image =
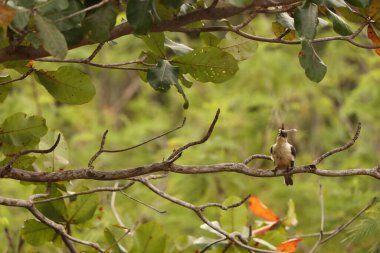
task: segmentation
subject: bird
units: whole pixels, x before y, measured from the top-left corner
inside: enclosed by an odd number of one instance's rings
[[[276,143],[270,148],[271,158],[274,162],[275,168],[273,171],[276,173],[277,170],[284,170],[287,172],[291,171],[294,167],[296,155],[296,150],[287,140],[288,132],[293,131],[298,131],[295,129],[285,130],[283,124],[280,130],[279,128]],[[284,175],[284,181],[287,186],[293,185],[292,175]]]

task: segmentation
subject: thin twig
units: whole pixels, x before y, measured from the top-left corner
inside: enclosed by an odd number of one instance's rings
[[[32,68],[31,67],[28,71],[19,77],[18,78],[7,81],[0,83],[0,86],[3,85],[18,81],[25,79],[27,77],[34,72],[34,69]]]
[[[161,211],[154,207],[137,199],[133,197],[128,195],[128,194],[121,190],[120,192],[125,196],[149,208],[161,214],[163,214],[167,212],[166,210]]]
[[[170,160],[175,157],[179,156],[183,151],[193,146],[201,144],[207,141],[211,135],[218,120],[220,113],[220,109],[218,109],[210,126],[206,134],[202,139],[188,143],[185,145],[177,149],[169,156],[168,160]]]
[[[210,249],[213,246],[219,243],[228,239],[229,238],[224,237],[222,238],[221,238],[215,241],[210,243],[204,247],[199,251],[199,253],[203,253]]]
[[[319,239],[318,240],[314,245],[310,251],[309,253],[314,253],[321,244],[322,240],[323,240],[324,232],[324,218],[325,220],[324,211],[324,205],[323,188],[321,183],[320,185],[320,200],[321,216],[320,233]]]
[[[86,59],[85,58],[85,62],[91,62],[100,51],[104,45],[106,43],[104,42],[100,43],[98,45],[91,55]]]
[[[227,210],[229,209],[238,207],[245,203],[251,195],[250,194],[237,203],[227,206],[225,206],[219,203],[210,203],[204,204],[199,206],[200,210],[202,210],[202,211],[209,207],[217,207],[223,210]]]
[[[330,156],[334,154],[348,149],[353,145],[354,145],[360,134],[361,128],[361,123],[359,122],[354,136],[351,141],[350,141],[346,144],[340,147],[334,149],[325,153],[319,157],[315,160],[314,160],[312,164],[314,165],[318,165],[320,163],[325,159]]]
[[[89,11],[100,7],[109,2],[111,0],[102,0],[102,1],[96,4],[90,6],[86,8],[82,9],[79,11],[73,13],[69,15],[63,17],[56,20],[54,21],[57,22],[61,22],[65,20],[69,19],[77,15],[88,12]]]
[[[246,165],[248,165],[252,160],[257,159],[272,160],[271,156],[260,154],[256,154],[252,155],[246,159],[245,159],[243,163]]]
[[[112,192],[110,204],[112,212],[115,218],[118,223],[118,225],[125,228],[126,227],[121,218],[120,217],[120,216],[116,209],[116,191]],[[117,182],[119,181],[115,182],[114,187],[115,189],[119,187],[118,186],[119,182]]]
[[[67,195],[59,196],[46,199],[39,200],[35,200],[31,203],[35,204],[38,204],[45,203],[62,199],[75,197],[78,196],[96,193],[97,192],[118,192],[122,190],[124,190],[130,187],[135,183],[133,182],[131,182],[127,184],[119,187],[99,187],[91,190],[80,192],[75,193]]]

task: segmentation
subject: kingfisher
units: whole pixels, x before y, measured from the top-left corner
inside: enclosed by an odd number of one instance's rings
[[[296,150],[287,140],[288,132],[297,131],[296,129],[285,130],[284,125],[280,128],[277,136],[276,143],[270,148],[271,157],[274,163],[275,167],[274,172],[278,170],[285,170],[285,172],[290,172],[294,167],[295,160],[296,156]],[[292,175],[284,175],[284,181],[287,186],[293,185]]]

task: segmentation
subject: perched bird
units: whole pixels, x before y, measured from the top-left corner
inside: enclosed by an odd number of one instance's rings
[[[275,167],[274,172],[278,170],[284,170],[287,172],[291,171],[294,167],[295,160],[296,156],[296,151],[294,147],[287,141],[287,136],[289,131],[296,131],[296,129],[285,130],[283,125],[279,130],[276,142],[271,148],[270,153],[271,153],[271,157],[274,162]],[[284,177],[286,186],[293,185],[292,175],[285,175]]]

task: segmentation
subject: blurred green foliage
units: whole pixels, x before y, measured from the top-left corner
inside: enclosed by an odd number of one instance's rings
[[[187,117],[186,127],[157,141],[125,153],[113,154],[104,154],[94,163],[98,170],[114,170],[133,167],[158,161],[169,155],[172,149],[201,137],[208,127],[217,108],[221,108],[221,117],[210,140],[204,144],[187,150],[177,162],[183,164],[207,164],[229,162],[240,162],[250,155],[256,153],[268,154],[280,124],[284,123],[287,128],[297,128],[298,132],[290,140],[298,150],[297,165],[308,164],[321,154],[345,143],[352,137],[358,122],[362,122],[362,133],[355,146],[324,161],[320,168],[335,170],[354,168],[369,168],[379,164],[380,150],[379,122],[380,88],[379,56],[370,51],[358,49],[344,42],[331,42],[315,45],[316,49],[329,67],[326,77],[317,85],[307,79],[298,64],[299,46],[260,44],[255,55],[250,59],[239,64],[239,70],[232,80],[217,84],[202,84],[195,82],[191,89],[185,90],[191,105],[185,112],[182,107],[182,98],[174,93],[158,93],[147,84],[140,81],[136,73],[117,70],[90,69],[83,67],[96,85],[97,95],[90,103],[78,106],[64,105],[56,101],[31,79],[18,82],[0,108],[1,121],[13,113],[24,112],[28,115],[43,115],[49,128],[61,131],[68,145],[68,164],[62,165],[65,170],[83,167],[98,148],[102,133],[109,128],[106,148],[122,148],[134,145],[179,125],[183,117]],[[365,206],[373,196],[379,196],[380,185],[378,180],[363,176],[339,178],[327,178],[306,174],[294,175],[294,187],[285,187],[281,178],[251,178],[243,175],[227,173],[186,175],[171,174],[166,178],[154,182],[159,188],[176,197],[197,204],[229,201],[231,196],[242,198],[248,194],[259,196],[273,210],[282,217],[286,216],[289,199],[294,201],[299,225],[291,229],[287,234],[303,234],[319,232],[320,212],[318,192],[319,184],[323,184],[325,196],[325,230],[331,230],[343,223]],[[212,237],[210,233],[199,228],[202,223],[192,212],[158,197],[137,183],[126,193],[167,213],[160,214],[120,194],[116,195],[116,207],[125,225],[135,231],[121,240],[120,244],[131,252],[141,252],[139,241],[146,239],[143,230],[153,231],[160,236],[154,238],[154,243],[160,240],[165,252],[193,252],[203,246],[189,245],[189,238]],[[96,193],[89,212],[94,212],[94,218],[77,217],[79,225],[72,227],[72,234],[84,240],[98,241],[118,252],[112,243],[123,235],[123,230],[112,225],[117,224],[110,207],[110,194]],[[115,62],[138,58],[140,51],[147,48],[140,39],[131,37],[118,39],[116,45],[106,45],[95,60],[101,62]],[[319,252],[367,252],[378,244],[378,234],[367,232],[362,239],[343,240],[348,236],[345,232],[321,248]],[[33,217],[23,209],[0,206],[0,234],[6,227],[17,245],[24,221]],[[2,179],[1,196],[27,198],[36,188],[33,184],[17,182],[13,180]],[[24,245],[23,252],[61,252],[62,241],[57,240],[40,246]],[[113,182],[95,182],[79,180],[65,185],[70,191],[78,191],[84,183],[89,189],[98,186],[112,186]],[[270,26],[265,17],[260,17],[255,26],[256,31],[270,34]],[[89,46],[69,52],[69,57],[84,57],[90,54],[95,47]],[[220,210],[210,209],[206,213],[210,220],[225,220]],[[305,252],[312,247],[316,238],[303,240],[299,247],[299,252]],[[256,167],[272,169],[272,162],[260,160],[251,165]],[[57,69],[59,65],[35,62],[34,68]],[[198,42],[178,33],[173,39],[191,44]],[[366,219],[380,218],[380,210],[377,205]],[[67,205],[72,207],[68,212],[69,217],[79,203],[75,201]],[[360,224],[373,224],[364,220],[350,232],[361,231]],[[4,239],[0,245],[0,252],[8,247]],[[258,219],[249,213],[248,221]],[[79,249],[91,252],[88,248],[79,245]],[[234,212],[247,213],[240,208]],[[241,252],[236,248],[228,252]],[[233,226],[226,224],[226,230]]]

